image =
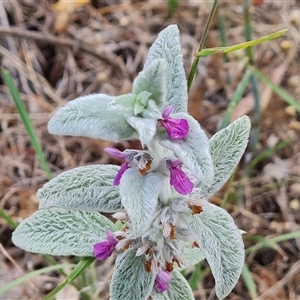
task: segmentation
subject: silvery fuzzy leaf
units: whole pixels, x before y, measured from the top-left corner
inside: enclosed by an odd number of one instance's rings
[[[21,222],[17,228],[13,233],[12,240],[15,245],[27,251],[44,254],[57,255],[93,256],[93,245],[106,238],[106,230],[115,231],[115,226],[110,220],[96,212],[92,212],[73,210],[69,210],[62,208],[51,208],[37,211],[28,218]]]
[[[84,210],[91,211],[114,212],[124,209],[122,205],[118,186],[113,186],[113,180],[120,168],[119,166],[111,165],[91,165],[89,166],[79,167],[62,173],[45,184],[37,193],[37,198],[40,202],[39,208],[62,207],[62,208]]]
[[[48,126],[49,133],[60,135],[84,136],[112,141],[116,142],[132,138],[135,132],[135,130],[124,120],[123,116],[124,112],[114,111],[110,111],[108,107],[111,101],[116,98],[103,94],[95,94],[81,97],[69,102],[58,110],[50,120]]]
[[[184,277],[178,270],[174,270],[171,274],[172,274],[172,276],[171,280],[168,285],[168,289],[165,291],[161,293],[157,291],[154,286],[152,293],[151,294],[152,300],[193,300],[195,299],[191,288],[187,281]]]
[[[164,59],[156,59],[146,68],[141,72],[139,74],[136,78],[133,83],[133,87],[132,92],[137,95],[145,91],[151,93],[150,99],[153,99],[158,107],[162,107],[165,101],[166,87],[166,63]]]
[[[175,155],[183,162],[184,166],[190,170],[193,174],[195,176],[201,181],[203,185],[212,185],[214,176],[213,162],[210,153],[209,142],[207,137],[205,133],[201,128],[198,122],[191,116],[184,113],[175,113],[177,114],[172,114],[172,118],[176,119],[180,119],[182,118],[187,120],[189,125],[189,130],[187,135],[184,139],[178,140],[172,140],[165,134],[160,137],[160,144],[165,147],[174,151]]]
[[[178,269],[181,271],[186,269],[190,267],[195,265],[206,258],[204,254],[200,249],[196,247],[192,247],[191,243],[187,242],[180,242],[183,248],[183,252],[181,257],[183,258],[183,266],[180,268]]]
[[[203,212],[197,215],[186,216],[186,222],[191,234],[198,244],[201,250],[204,254],[211,268],[212,273],[215,279],[216,287],[216,294],[219,299],[223,299],[229,294],[236,284],[241,274],[244,261],[245,254],[243,241],[240,233],[231,216],[225,210],[210,203],[206,203],[203,207]]]
[[[126,211],[130,218],[131,223],[133,232],[136,238],[142,235],[149,227],[154,217],[158,200],[158,196],[163,184],[163,177],[160,173],[152,172],[142,176],[136,168],[131,168],[126,171],[123,175],[121,179],[120,186],[120,193],[123,205]]]
[[[150,118],[145,118],[132,116],[128,115],[129,116],[125,116],[126,120],[138,133],[138,137],[141,142],[142,146],[148,143],[152,140],[156,133],[157,125],[157,120]]]
[[[129,93],[127,94],[121,95],[116,97],[110,102],[108,106],[108,110],[113,111],[118,111],[123,114],[128,114],[133,115],[134,108],[133,110],[133,108],[136,101],[137,96],[135,94]]]
[[[187,101],[188,97],[187,90],[187,82],[182,59],[180,39],[179,32],[177,25],[170,25],[159,33],[158,37],[150,48],[145,64],[144,69],[148,69],[154,61],[158,59],[163,59],[167,62],[166,71],[166,100],[165,107],[170,106],[174,107],[174,112],[187,112]]]
[[[210,150],[214,165],[215,177],[212,185],[210,186],[205,185],[201,182],[196,186],[201,189],[203,197],[209,199],[217,191],[224,185],[231,175],[241,158],[246,148],[248,141],[251,124],[249,119],[247,116],[243,116],[235,121],[231,124],[225,128],[216,133],[209,141],[210,146]]]
[[[116,268],[113,274],[112,281],[110,287],[110,300],[146,300],[150,296],[155,278],[156,274],[152,273],[147,273],[145,270],[145,266],[146,260],[144,255],[136,257],[136,250],[132,249],[129,249],[117,257]]]

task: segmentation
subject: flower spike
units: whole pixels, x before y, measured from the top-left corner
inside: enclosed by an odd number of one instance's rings
[[[171,274],[167,271],[160,270],[157,274],[156,277],[155,281],[156,285],[156,288],[158,292],[164,292],[168,287],[168,283],[170,282],[171,278]]]
[[[106,233],[107,235],[107,241],[103,241],[95,244],[93,249],[94,253],[95,256],[97,260],[102,260],[109,257],[113,252],[114,251],[116,246],[118,243],[118,241],[114,235],[108,229]]]
[[[176,140],[185,138],[188,132],[189,128],[189,126],[187,120],[183,119],[175,119],[171,117],[170,116],[171,113],[174,107],[170,106],[163,111],[162,115],[163,119],[158,120],[159,124],[165,128],[169,137]]]
[[[181,169],[182,163],[180,160],[176,160],[172,161],[173,160],[167,160],[167,164],[170,171],[170,184],[174,187],[177,192],[183,195],[186,195],[192,192],[194,185],[187,176]]]

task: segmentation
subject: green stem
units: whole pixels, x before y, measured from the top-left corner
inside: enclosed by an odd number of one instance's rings
[[[232,113],[240,101],[247,86],[250,79],[251,73],[248,69],[239,83],[229,103],[226,111],[220,126],[219,129],[219,130],[224,128],[229,125]]]
[[[251,41],[252,37],[251,17],[250,14],[250,1],[248,0],[244,0],[244,11],[245,23],[244,30],[246,41]],[[254,57],[252,47],[250,47],[246,49],[246,52],[249,59],[249,63],[252,64],[253,64],[254,60]]]
[[[259,132],[260,110],[260,97],[259,93],[258,82],[255,74],[251,74],[250,82],[251,82],[255,106],[254,109],[254,117],[252,123],[252,127],[250,137],[249,147],[251,152],[255,151],[258,142],[259,136]],[[249,42],[252,40],[252,28],[251,24],[250,5],[250,0],[244,0],[244,11],[245,23],[244,30],[246,41]],[[247,47],[246,51],[250,65],[253,65],[254,61],[254,55],[252,47]]]
[[[13,79],[10,73],[6,70],[2,70],[2,75],[5,82],[10,91],[12,97],[14,101],[19,114],[27,132],[28,136],[35,151],[42,167],[44,170],[49,180],[52,178],[50,170],[45,157],[40,143],[33,125],[31,121],[27,110],[24,103],[21,98],[18,90],[14,83]]]
[[[18,225],[17,222],[16,222],[8,215],[7,215],[3,209],[0,209],[0,217],[1,217],[6,220],[6,221],[11,227],[15,229]]]
[[[218,5],[218,0],[214,0],[213,6],[212,8],[205,27],[204,32],[201,38],[197,52],[199,52],[203,49],[209,30],[211,24]],[[197,66],[198,68],[199,58],[197,57],[195,57],[189,74],[188,79],[188,91],[190,91],[191,86],[196,72]]]

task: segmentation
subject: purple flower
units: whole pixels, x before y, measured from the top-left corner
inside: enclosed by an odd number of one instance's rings
[[[186,175],[181,169],[182,163],[180,160],[176,160],[172,161],[173,160],[167,160],[167,164],[169,168],[170,172],[170,184],[174,187],[177,192],[183,195],[186,195],[192,192],[194,185]]]
[[[181,139],[185,138],[188,132],[189,128],[189,126],[187,120],[183,119],[175,119],[171,117],[170,118],[171,111],[172,113],[173,108],[172,106],[168,106],[162,113],[163,119],[159,119],[158,121],[161,126],[165,127],[166,130],[168,135],[171,139]]]
[[[170,273],[166,271],[161,270],[157,273],[155,281],[156,285],[156,288],[158,292],[164,292],[166,290],[171,279],[171,275]]]
[[[116,245],[117,245],[118,241],[114,235],[108,230],[106,231],[107,237],[107,241],[103,241],[95,244],[93,248],[94,256],[95,254],[96,259],[101,260],[102,260],[108,257],[112,254],[114,250]]]
[[[115,148],[105,147],[107,148],[103,148],[104,151],[114,157],[119,158],[124,160],[124,161],[121,165],[120,169],[114,179],[114,180],[113,184],[116,186],[120,184],[120,182],[121,178],[124,173],[129,167],[129,165],[127,161],[126,160],[127,156],[122,152],[119,150]]]

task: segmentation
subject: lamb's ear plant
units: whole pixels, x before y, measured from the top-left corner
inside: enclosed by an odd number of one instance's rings
[[[122,152],[114,148],[104,148],[107,153],[123,161],[120,167],[113,165],[91,165],[64,172],[44,185],[37,194],[41,209],[22,222],[13,234],[13,242],[18,246],[29,251],[43,254],[89,256],[101,260],[116,254],[116,265],[110,288],[110,300],[145,300],[150,297],[155,300],[194,300],[192,289],[179,271],[204,259],[208,261],[215,279],[216,293],[219,299],[226,297],[237,283],[244,264],[244,244],[240,233],[231,216],[223,209],[208,202],[209,198],[226,182],[238,163],[247,145],[250,127],[248,116],[241,117],[224,129],[219,131],[209,140],[197,121],[187,113],[187,82],[183,66],[178,28],[173,24],[162,31],[150,49],[144,69],[134,81],[131,93],[115,97],[102,94],[95,94],[81,97],[69,102],[55,113],[49,123],[49,131],[53,134],[92,137],[117,142],[133,138],[140,140],[144,150],[129,149]],[[100,212],[113,213],[113,217],[124,224],[122,230],[117,230],[116,225]]]

